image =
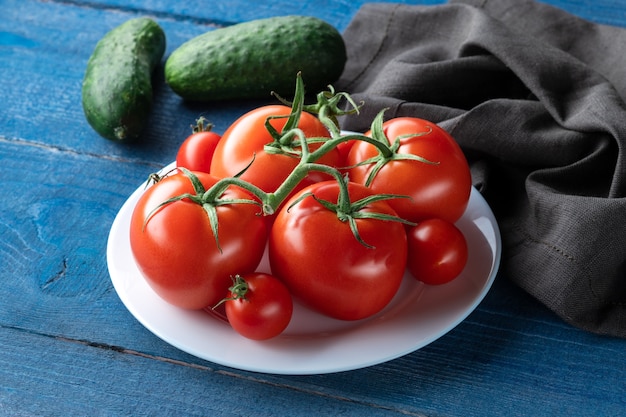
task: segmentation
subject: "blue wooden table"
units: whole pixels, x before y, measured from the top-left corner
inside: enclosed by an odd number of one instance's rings
[[[147,176],[173,160],[177,148],[189,132],[189,122],[204,114],[220,133],[242,113],[260,104],[259,100],[195,105],[184,103],[161,82],[157,84],[155,110],[141,142],[121,145],[101,138],[86,123],[81,106],[81,86],[85,65],[96,43],[107,31],[132,17],[147,15],[156,19],[168,35],[167,55],[183,42],[210,29],[253,19],[282,14],[316,15],[344,31],[363,1],[311,2],[234,0],[229,2],[118,0],[63,1],[0,0],[0,268],[0,415],[41,416],[149,415],[196,416],[304,415],[389,416],[617,416],[626,415],[626,340],[590,334],[568,325],[500,275],[486,298],[468,318],[446,335],[419,350],[394,360],[362,369],[329,374],[295,376],[247,372],[206,361],[175,348],[152,334],[129,313],[113,288],[107,267],[106,248],[110,226],[123,203]],[[626,27],[626,0],[552,0],[547,2],[593,21]],[[435,0],[406,3],[442,3]]]

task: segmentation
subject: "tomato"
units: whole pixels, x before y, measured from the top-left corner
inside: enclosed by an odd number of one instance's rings
[[[269,105],[257,108],[243,115],[230,126],[223,135],[215,151],[210,173],[219,177],[229,177],[237,174],[249,165],[251,165],[240,178],[257,186],[266,192],[273,192],[279,187],[299,162],[299,158],[292,156],[265,153],[264,146],[274,141],[265,126],[266,119],[271,116],[288,116],[291,112],[291,108],[284,105]],[[324,125],[312,114],[303,112],[298,126],[308,138],[315,137],[329,137],[330,134]],[[317,162],[335,167],[339,165],[340,159],[338,151],[334,149],[325,155]],[[329,178],[324,174],[317,172],[312,172],[306,179],[302,181],[298,188],[302,188],[306,185]],[[287,121],[287,117],[271,120],[271,125],[280,132]],[[309,146],[312,150],[320,146],[318,144]]]
[[[205,127],[203,118],[198,120],[198,125],[194,129],[192,134],[186,138],[179,148],[176,158],[176,163],[177,167],[184,167],[192,171],[200,171],[209,173],[214,152],[221,137],[220,135],[210,130],[211,126]]]
[[[181,172],[177,172],[162,179],[150,187],[141,195],[131,216],[130,233],[131,250],[140,271],[154,291],[166,301],[176,306],[188,309],[199,309],[215,306],[223,297],[231,283],[231,274],[255,271],[263,254],[267,238],[267,231],[264,219],[258,215],[260,208],[256,205],[244,203],[238,204],[226,204],[217,206],[219,249],[207,214],[201,205],[184,199],[167,204],[154,211],[156,207],[170,198],[195,191],[189,178]],[[221,196],[226,199],[251,199],[250,195],[240,188],[231,186]],[[206,189],[217,182],[217,178],[203,172],[194,172]]]
[[[414,277],[427,284],[434,285],[440,285],[451,281],[460,275],[466,265],[468,257],[468,248],[466,240],[463,234],[453,223],[440,219],[428,219],[411,228],[408,233],[408,253],[407,268]]]
[[[293,309],[293,303],[291,295],[286,286],[278,279],[271,275],[263,273],[253,273],[242,276],[236,275],[233,286],[229,290],[228,298],[225,304],[225,311],[229,322],[233,329],[246,338],[257,340],[266,340],[277,336],[283,332],[291,320]]]
[[[407,196],[412,198],[396,199],[388,202],[400,217],[415,222],[430,218],[440,218],[453,222],[459,219],[467,207],[471,190],[471,175],[467,161],[460,147],[448,133],[433,123],[422,119],[407,117],[401,117],[388,120],[383,125],[383,130],[390,143],[401,137],[397,154],[407,154],[420,156],[432,163],[406,159],[396,159],[388,161],[378,172],[369,186],[376,193],[388,193]],[[372,145],[363,141],[359,141],[353,145],[348,157],[347,165],[352,166],[378,155],[378,150]],[[350,180],[365,185],[373,164],[367,164],[351,168],[349,172]],[[365,134],[371,137],[371,131]],[[406,138],[402,135],[414,135]]]
[[[391,300],[400,286],[405,270],[407,251],[407,240],[404,225],[394,221],[366,218],[354,218],[360,237],[369,247],[359,242],[350,227],[349,221],[339,218],[337,213],[325,207],[308,193],[312,193],[319,199],[337,203],[339,188],[337,181],[325,181],[308,186],[292,197],[279,212],[271,229],[268,248],[270,265],[273,274],[284,281],[293,296],[315,311],[337,319],[354,320],[369,317],[383,309]],[[396,216],[386,201],[377,201],[363,207],[361,211],[365,213],[380,213]],[[352,202],[372,195],[371,190],[359,184],[349,183],[348,188]],[[301,201],[297,202],[299,198],[306,195]]]
[[[349,152],[356,141],[354,140],[347,140],[349,141],[340,142],[337,146],[337,152],[338,150],[340,157],[341,162],[342,160],[341,166],[342,168],[347,166],[348,164],[346,162],[348,159]]]

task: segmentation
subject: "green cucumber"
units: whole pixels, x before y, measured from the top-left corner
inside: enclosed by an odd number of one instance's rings
[[[336,81],[342,73],[346,60],[346,49],[342,36],[333,26],[315,17],[292,15],[250,21],[214,30],[195,37],[178,47],[168,58],[165,65],[165,80],[172,90],[184,99],[195,101],[207,101],[237,99],[252,99],[268,97],[272,91],[282,95],[292,93],[297,75],[300,71],[308,92],[317,93]]]
[[[143,17],[129,20],[108,32],[97,44],[88,62],[82,86],[82,105],[87,120],[94,130],[107,139],[116,140],[132,139],[138,137],[147,121],[152,106],[153,94],[151,77],[153,71],[162,59],[165,49],[165,34],[159,25],[150,18]]]

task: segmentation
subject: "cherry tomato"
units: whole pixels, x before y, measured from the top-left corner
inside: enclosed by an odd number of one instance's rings
[[[243,276],[237,275],[234,280],[233,286],[230,287],[228,297],[224,307],[229,322],[233,329],[246,338],[257,340],[266,340],[277,336],[283,332],[291,320],[293,309],[292,297],[286,286],[278,279],[271,275],[263,273],[251,273]]]
[[[326,208],[310,195],[293,205],[296,200],[309,192],[319,199],[336,203],[339,192],[338,182],[330,180],[310,185],[292,197],[279,212],[271,229],[269,241],[269,259],[272,272],[286,284],[292,295],[314,310],[331,317],[344,320],[356,320],[371,316],[385,307],[396,293],[401,283],[405,270],[407,251],[407,241],[404,225],[398,222],[375,219],[354,218],[359,234],[368,247],[357,240],[348,221],[340,220],[337,213]],[[359,184],[348,183],[351,202],[373,195],[371,190]],[[396,216],[386,201],[377,201],[364,207],[361,211],[380,213]]]
[[[408,233],[408,253],[407,268],[414,277],[423,282],[430,285],[440,285],[451,281],[460,275],[466,265],[468,257],[468,247],[464,235],[453,223],[440,219],[428,219],[411,228]]]
[[[243,115],[230,126],[223,135],[215,151],[210,173],[219,177],[228,177],[236,175],[245,168],[250,165],[240,178],[253,184],[267,192],[274,192],[292,171],[299,161],[298,157],[265,153],[264,145],[272,143],[273,139],[265,126],[266,119],[271,116],[288,116],[291,112],[291,108],[283,105],[268,105],[253,110]],[[330,137],[329,133],[325,126],[316,117],[309,113],[303,112],[298,126],[308,138],[315,137]],[[332,166],[338,166],[340,159],[338,151],[334,149],[316,162]],[[302,182],[298,188],[302,188],[311,183],[320,181],[329,177],[318,172],[313,172]],[[279,133],[287,121],[286,117],[271,120],[271,124]],[[320,144],[314,144],[309,147],[314,150]]]
[[[424,158],[432,163],[413,160],[391,160],[380,169],[369,186],[376,193],[387,193],[407,196],[412,198],[395,199],[388,203],[404,219],[416,222],[430,218],[440,218],[453,222],[459,219],[467,207],[471,190],[471,175],[467,161],[461,149],[451,136],[435,124],[422,119],[407,117],[402,117],[389,120],[383,124],[383,129],[390,143],[401,137],[397,153],[415,155]],[[372,145],[362,140],[353,145],[348,157],[347,165],[352,166],[377,155],[379,151]],[[372,168],[371,163],[355,167],[349,170],[350,180],[364,185]]]
[[[187,309],[200,309],[216,305],[224,296],[231,283],[231,274],[255,271],[263,254],[267,237],[266,223],[259,214],[259,207],[252,204],[226,204],[217,206],[219,249],[207,214],[201,205],[185,199],[167,204],[153,212],[156,207],[170,198],[195,191],[189,178],[182,173],[177,172],[160,180],[145,191],[139,199],[131,216],[130,233],[131,250],[142,274],[156,293],[169,303]],[[231,185],[221,197],[231,199],[251,199],[247,192]],[[194,172],[207,190],[218,179],[203,172]]]
[[[179,148],[176,158],[176,163],[177,167],[184,167],[192,171],[200,171],[209,173],[214,152],[221,137],[219,134],[211,131],[211,125],[204,125],[205,120],[200,118],[191,135],[186,138]]]

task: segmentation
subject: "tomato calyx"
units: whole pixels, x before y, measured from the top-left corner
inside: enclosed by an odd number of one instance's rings
[[[305,111],[312,114],[317,115],[320,120],[334,136],[340,135],[340,128],[338,120],[338,116],[357,114],[364,103],[357,104],[348,93],[344,92],[337,93],[332,85],[328,85],[328,90],[319,92],[316,97],[317,102],[313,104],[303,104],[304,96],[304,86],[302,80],[301,73],[297,73],[296,88],[294,102],[290,102],[274,92],[271,93],[284,105],[294,108],[300,105],[300,111]],[[346,100],[349,105],[347,111],[338,106],[342,100]]]
[[[301,158],[303,153],[303,140],[309,145],[316,143],[324,143],[328,141],[329,137],[306,138],[297,128],[302,112],[306,112],[317,116],[331,134],[331,138],[341,136],[339,125],[337,117],[358,113],[362,105],[357,105],[347,92],[335,92],[334,87],[329,85],[327,91],[323,91],[317,94],[317,102],[313,104],[304,104],[305,96],[305,89],[301,73],[297,73],[294,100],[290,102],[274,92],[271,93],[284,105],[289,106],[292,110],[290,115],[270,117],[266,120],[265,126],[274,140],[263,148],[267,153],[280,154]],[[288,117],[288,119],[280,133],[270,123],[272,119]],[[346,100],[350,105],[347,110],[340,109],[339,104],[342,100]],[[319,153],[320,158],[326,152]]]
[[[304,138],[304,134],[297,128],[300,120],[303,109],[304,93],[304,86],[299,72],[296,82],[296,87],[294,95],[294,101],[290,105],[292,111],[288,116],[271,116],[266,119],[264,126],[274,140],[264,146],[264,151],[269,154],[281,154],[294,157],[300,157],[301,153],[294,147],[294,142],[293,138],[296,131],[299,138]],[[288,118],[280,132],[270,123],[273,119]],[[301,143],[302,139],[296,142]]]
[[[239,300],[237,299],[247,300],[246,296],[249,290],[249,286],[245,279],[241,275],[237,274],[233,277],[231,277],[233,284],[228,290],[231,296],[223,298],[219,303],[212,307],[212,311],[216,309],[223,304],[228,301]]]
[[[329,130],[333,136],[338,136],[340,132],[338,117],[347,115],[358,114],[360,109],[364,103],[357,104],[348,93],[342,92],[336,93],[333,86],[329,84],[328,89],[317,94],[317,103],[304,106],[304,111],[317,114],[320,120]],[[348,110],[344,110],[339,107],[339,103],[344,99],[348,102],[349,106]]]
[[[251,199],[243,199],[221,198],[228,187],[232,185],[229,181],[219,181],[207,191],[199,179],[194,173],[183,167],[177,168],[189,179],[194,189],[194,193],[186,193],[172,197],[164,201],[155,207],[146,217],[143,225],[144,229],[149,220],[163,207],[172,203],[186,199],[201,206],[207,214],[218,250],[222,252],[218,234],[219,226],[217,207],[232,204],[250,204],[261,205],[261,202]]]
[[[295,205],[304,199],[310,197],[325,208],[335,213],[340,222],[348,223],[354,236],[360,244],[372,250],[376,248],[364,241],[360,235],[356,219],[369,219],[399,222],[406,225],[415,226],[415,224],[398,216],[385,213],[367,211],[363,210],[375,202],[399,198],[409,198],[405,196],[390,194],[379,194],[371,195],[355,201],[351,201],[348,190],[348,180],[343,177],[339,183],[339,194],[336,203],[319,198],[312,192],[305,193],[295,200],[287,209],[288,210]]]
[[[233,279],[233,285],[229,289],[232,295],[231,299],[235,300],[238,299],[246,299],[246,295],[248,291],[249,287],[247,283],[244,278],[237,274]]]
[[[196,125],[191,125],[192,130],[192,134],[211,131],[213,127],[213,124],[208,121],[205,117],[201,116],[196,120]]]
[[[291,107],[291,113],[287,116],[271,116],[266,119],[265,126],[273,139],[273,142],[269,143],[264,146],[264,151],[269,154],[281,154],[297,158],[302,158],[302,153],[306,151],[303,149],[298,150],[298,145],[308,144],[307,139],[304,134],[298,127],[302,113],[304,109],[305,90],[300,72],[297,75],[293,102],[289,103],[273,92],[273,94],[284,104]],[[279,133],[271,123],[272,119],[286,118],[288,119]]]
[[[411,160],[437,166],[440,162],[431,161],[418,155],[402,153],[398,152],[402,140],[404,139],[429,135],[433,129],[429,127],[427,131],[413,133],[396,137],[392,143],[385,133],[383,128],[384,112],[388,109],[383,109],[377,115],[373,121],[371,127],[371,135],[373,140],[378,143],[377,147],[379,151],[378,155],[361,162],[355,166],[368,165],[373,165],[364,184],[369,187],[376,176],[383,166],[392,161],[405,160]],[[373,142],[369,141],[368,142],[373,144]]]

